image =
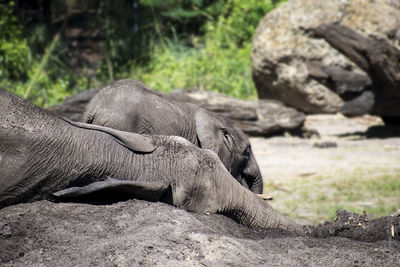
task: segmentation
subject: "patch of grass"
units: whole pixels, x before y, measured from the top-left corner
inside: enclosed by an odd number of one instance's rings
[[[170,43],[154,52],[154,57],[148,67],[148,69],[142,70],[135,68],[127,77],[140,80],[150,87],[164,92],[168,92],[176,88],[207,90],[211,90],[230,95],[239,98],[256,98],[256,91],[251,76],[251,64],[250,60],[251,48],[250,43],[243,47],[236,47],[231,49],[216,45],[210,41],[207,41],[202,49],[191,49],[179,43]]]
[[[272,206],[291,217],[304,223],[308,223],[315,224],[334,219],[337,209],[345,209],[349,211],[362,213],[364,210],[369,218],[376,218],[382,216],[389,215],[400,209],[400,169],[389,170],[377,169],[356,169],[351,173],[338,173],[323,175],[319,175],[303,178],[299,178],[291,182],[281,183],[274,181],[264,184],[264,192],[273,196],[275,200],[271,202]]]
[[[262,0],[256,1],[236,0],[234,1],[227,1],[222,5],[220,14],[214,18],[207,9],[202,11],[204,15],[212,19],[208,20],[201,29],[202,34],[185,38],[180,37],[178,32],[172,26],[173,37],[164,39],[163,33],[159,32],[161,42],[148,45],[151,49],[149,62],[145,65],[133,61],[128,64],[128,70],[120,76],[140,80],[151,88],[165,92],[180,88],[187,89],[208,90],[223,93],[237,98],[252,99],[258,97],[251,75],[251,64],[252,38],[259,22],[265,14],[287,0]]]

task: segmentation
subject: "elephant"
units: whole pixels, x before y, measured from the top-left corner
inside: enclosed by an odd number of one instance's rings
[[[214,113],[209,112],[193,104],[174,101],[155,91],[146,87],[143,83],[135,80],[126,79],[115,82],[99,91],[87,105],[81,121],[87,123],[104,126],[124,131],[134,132],[139,134],[179,136],[183,137],[199,147],[212,150],[218,155],[224,165],[234,178],[255,193],[262,194],[263,188],[263,179],[257,163],[252,151],[249,139],[232,121]]]
[[[153,135],[149,136],[116,130],[111,128],[71,121],[57,117],[9,92],[0,88],[0,209],[10,205],[39,200],[62,201],[88,198],[93,195],[105,199],[110,196],[123,196],[129,198],[139,198],[151,201],[162,201],[191,212],[224,214],[249,227],[281,229],[300,234],[304,233],[302,228],[293,221],[279,213],[258,196],[238,183],[227,170],[214,152],[197,147],[182,137]]]

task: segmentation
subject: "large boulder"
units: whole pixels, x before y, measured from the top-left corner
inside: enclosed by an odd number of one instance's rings
[[[308,30],[317,38],[322,38],[338,51],[353,61],[359,67],[367,73],[371,79],[371,85],[356,94],[352,88],[346,87],[333,87],[332,90],[336,92],[343,98],[348,98],[342,110],[352,111],[355,115],[368,113],[381,116],[385,123],[394,123],[398,124],[400,121],[400,50],[383,39],[372,36],[368,38],[343,25],[336,23],[330,24],[322,24],[316,28]],[[341,75],[337,75],[326,67],[321,65],[313,67],[314,77],[323,83],[328,84],[333,83],[329,81],[345,76]],[[338,80],[343,81],[343,79]]]
[[[337,22],[367,36],[372,34],[386,40],[392,44],[398,46],[400,37],[400,0],[364,0],[350,1],[334,0],[330,1],[320,0],[306,0],[300,1],[290,0],[266,15],[260,23],[254,37],[252,57],[253,78],[260,98],[277,99],[288,105],[309,113],[327,113],[340,111],[344,102],[334,91],[340,91],[343,87],[348,91],[360,92],[371,83],[368,76],[354,63],[328,44],[325,40],[313,38],[306,29],[318,27],[320,24]],[[329,67],[333,77],[339,73],[344,79],[339,84],[330,85],[339,87],[334,90],[327,84],[322,83],[317,79],[319,75],[315,70],[317,64],[317,69],[321,69],[319,65]]]

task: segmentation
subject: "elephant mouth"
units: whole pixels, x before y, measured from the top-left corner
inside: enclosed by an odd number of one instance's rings
[[[253,175],[243,175],[242,174],[240,183],[251,191],[257,194],[261,194],[263,190],[263,184],[261,176]]]

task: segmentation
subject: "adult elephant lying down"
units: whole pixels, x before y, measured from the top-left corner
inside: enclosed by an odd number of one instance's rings
[[[87,196],[93,194],[106,198],[111,194],[123,194],[129,197],[139,197],[143,199],[155,201],[161,200],[190,211],[201,213],[222,213],[230,216],[246,226],[262,228],[278,228],[302,234],[302,229],[294,222],[280,214],[260,198],[237,182],[225,168],[215,153],[199,148],[182,138],[169,136],[147,136],[115,130],[105,127],[71,122],[52,116],[45,111],[10,93],[0,89],[0,208],[14,204],[42,199],[73,198]]]

